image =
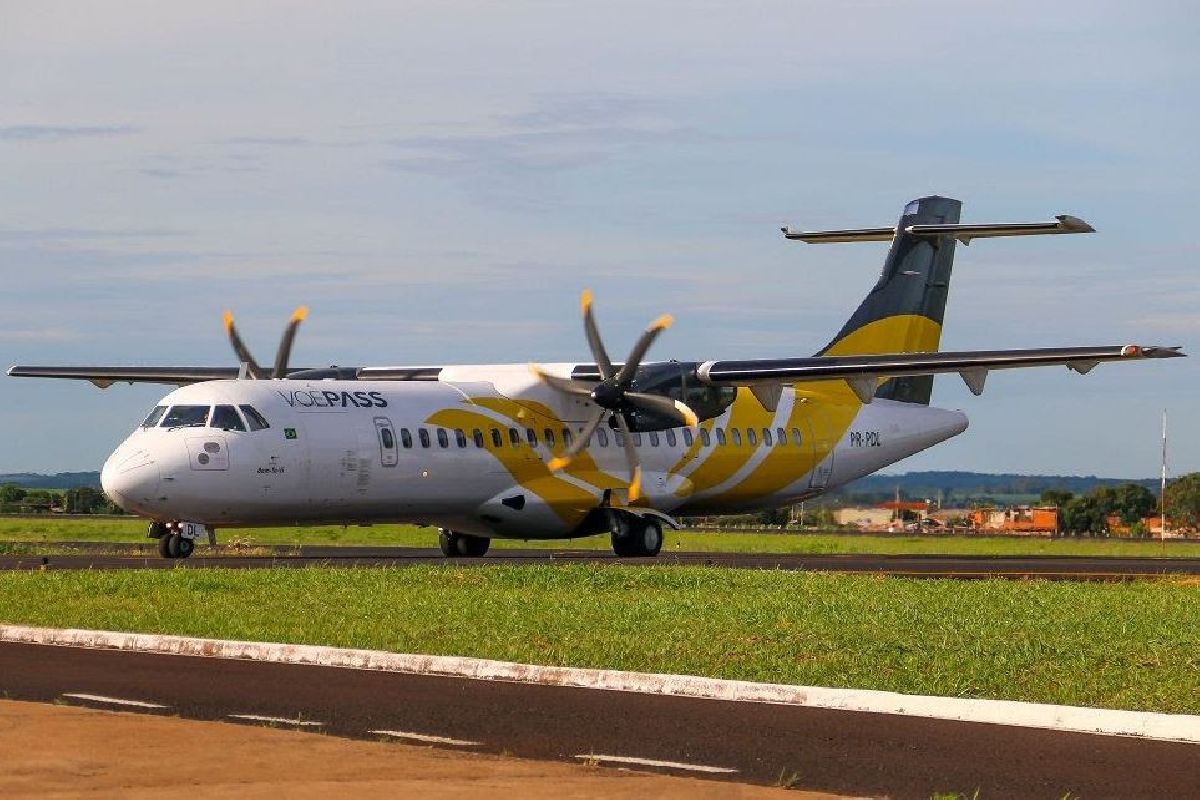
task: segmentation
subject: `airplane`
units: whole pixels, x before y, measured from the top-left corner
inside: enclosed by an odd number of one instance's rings
[[[891,241],[880,278],[836,336],[814,356],[748,360],[646,361],[644,356],[672,319],[664,314],[643,332],[623,363],[612,362],[598,329],[590,291],[582,295],[581,314],[592,361],[582,363],[300,368],[288,366],[294,338],[308,311],[300,307],[287,325],[270,370],[255,361],[227,311],[224,324],[239,367],[11,367],[9,376],[84,379],[103,389],[116,382],[176,385],[107,459],[101,475],[103,490],[123,509],[150,519],[148,532],[165,558],[188,558],[201,537],[215,545],[217,528],[289,524],[406,522],[439,528],[439,547],[446,557],[482,557],[493,538],[562,539],[608,534],[617,556],[650,557],[662,548],[664,526],[678,529],[681,516],[739,513],[796,503],[857,479],[964,432],[969,423],[964,412],[929,406],[934,374],[957,373],[977,396],[991,370],[1062,365],[1083,375],[1100,363],[1182,357],[1181,348],[1135,345],[948,352],[938,349],[956,246],[982,238],[1092,233],[1091,225],[1067,214],[1036,223],[961,224],[959,200],[930,195],[907,203],[895,227],[816,231],[783,228],[785,239],[809,243]]]

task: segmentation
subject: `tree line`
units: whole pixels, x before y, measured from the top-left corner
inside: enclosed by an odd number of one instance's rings
[[[10,483],[0,485],[0,513],[45,513],[56,512],[76,514],[120,514],[124,512],[103,494],[101,490],[91,487],[77,487],[59,491],[44,489],[30,489]]]

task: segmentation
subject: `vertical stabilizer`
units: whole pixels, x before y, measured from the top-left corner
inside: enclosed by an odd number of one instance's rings
[[[920,236],[905,232],[912,225],[953,224],[959,223],[961,202],[936,195],[914,200],[905,206],[878,282],[837,335],[819,354],[824,355],[850,355],[904,352],[933,352],[938,351],[956,243],[952,236]],[[880,386],[875,397],[928,405],[932,388],[932,375],[889,380]]]

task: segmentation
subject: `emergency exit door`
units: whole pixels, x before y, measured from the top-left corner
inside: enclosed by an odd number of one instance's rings
[[[396,467],[398,462],[397,442],[394,429],[389,419],[385,417],[375,417],[374,421],[380,452],[382,467]]]

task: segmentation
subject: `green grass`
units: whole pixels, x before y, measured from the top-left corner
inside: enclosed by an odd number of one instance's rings
[[[1200,588],[1184,580],[1113,584],[993,581],[954,582],[693,567],[539,566],[479,568],[440,566],[366,570],[326,568],[265,570],[55,571],[5,574],[0,583],[0,620],[40,625],[174,633],[219,638],[313,643],[408,652],[466,655],[524,662],[705,675],[759,681],[879,689],[921,694],[998,698],[1172,712],[1200,713]]]
[[[804,533],[771,533],[667,531],[664,551],[845,554],[1054,555],[1176,557],[1200,557],[1200,543],[1180,543],[1114,539],[1060,539],[971,536],[950,537],[926,536],[882,536]],[[330,526],[224,529],[218,534],[221,542],[245,545],[364,545],[432,548],[437,546],[437,530],[425,527],[387,524],[368,527]],[[0,554],[4,549],[3,543],[35,543],[46,545],[61,542],[147,543],[144,520],[116,518],[6,518],[0,518]],[[494,547],[577,549],[610,549],[607,536],[596,536],[582,539],[549,541],[493,540]]]

